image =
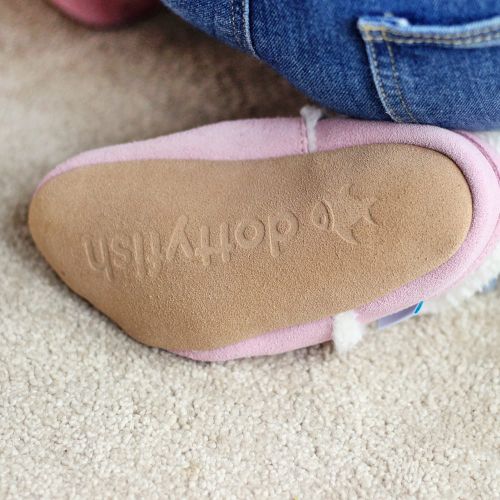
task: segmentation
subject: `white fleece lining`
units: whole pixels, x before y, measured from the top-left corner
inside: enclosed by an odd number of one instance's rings
[[[459,284],[442,295],[425,302],[422,312],[433,314],[452,307],[457,307],[475,294],[480,292],[494,279],[500,276],[500,243],[494,250],[481,264],[476,271],[464,278]]]
[[[348,312],[341,313],[332,318],[332,338],[336,351],[341,355],[346,353],[353,349],[361,340],[365,331],[364,325],[361,324],[357,318],[355,311],[346,311]]]
[[[306,105],[301,108],[300,112],[301,116],[304,121],[306,129],[308,151],[309,153],[317,151],[316,128],[317,123],[321,118],[324,114],[322,109],[314,106]]]
[[[498,244],[491,254],[487,257],[473,273],[467,276],[456,286],[438,297],[425,301],[421,313],[424,314],[435,314],[441,311],[458,307],[473,296],[482,291],[496,278],[500,278],[500,244]],[[355,347],[363,337],[364,327],[357,319],[355,311],[349,311],[333,317],[333,326],[332,339],[339,354],[345,353]],[[310,106],[304,106],[301,111],[306,127],[310,151],[316,151],[316,132],[315,128],[318,120],[324,115],[320,109]],[[493,146],[496,150],[500,152],[500,134],[494,132],[477,134],[481,139]]]

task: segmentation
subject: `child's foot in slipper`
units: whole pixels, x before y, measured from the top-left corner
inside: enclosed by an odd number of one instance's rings
[[[114,320],[134,339],[197,359],[218,360],[282,352],[334,339],[340,349],[347,349],[360,338],[359,325],[389,316],[389,324],[400,312],[420,310],[422,301],[444,294],[481,266],[499,240],[500,189],[498,167],[490,153],[472,137],[430,126],[394,124],[335,119],[321,120],[310,116],[306,119],[269,119],[226,122],[139,143],[110,147],[81,154],[52,171],[38,188],[30,208],[30,230],[39,249],[66,284]]]

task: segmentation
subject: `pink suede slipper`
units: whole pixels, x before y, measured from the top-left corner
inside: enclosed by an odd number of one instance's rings
[[[82,23],[98,28],[115,27],[135,20],[153,11],[159,4],[159,0],[50,0],[52,3],[70,17]]]
[[[348,350],[362,338],[362,324],[377,321],[381,328],[419,313],[457,304],[481,289],[500,272],[500,179],[498,158],[472,135],[425,126],[321,118],[317,110],[306,109],[302,118],[243,120],[216,124],[147,141],[109,147],[80,154],[54,169],[39,185],[30,206],[29,222],[32,235],[41,253],[68,286],[114,320],[134,339],[198,360],[216,361],[279,353],[332,340],[340,353]]]

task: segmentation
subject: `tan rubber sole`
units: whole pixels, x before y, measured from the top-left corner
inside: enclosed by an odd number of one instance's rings
[[[379,145],[357,146],[334,151],[263,160],[241,161],[168,160],[123,162],[79,168],[52,179],[37,192],[30,207],[29,222],[32,235],[42,254],[68,286],[113,319],[131,336],[144,343],[173,350],[206,350],[224,346],[273,330],[317,320],[365,304],[436,268],[454,254],[466,237],[472,217],[471,193],[461,171],[449,158],[432,150],[410,145]]]

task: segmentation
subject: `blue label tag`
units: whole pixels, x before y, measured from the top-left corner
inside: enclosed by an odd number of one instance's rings
[[[424,303],[425,302],[421,301],[416,304],[404,309],[400,311],[384,317],[377,321],[377,325],[378,329],[382,329],[396,324],[408,319],[418,314],[421,310]]]
[[[491,280],[482,290],[483,293],[488,293],[493,291],[497,288],[498,280],[499,279],[495,278]]]

